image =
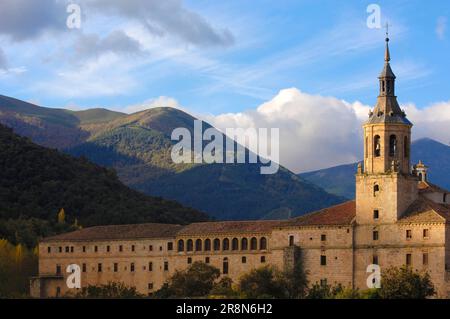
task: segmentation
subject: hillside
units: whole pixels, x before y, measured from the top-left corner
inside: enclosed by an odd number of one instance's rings
[[[29,137],[40,144],[57,148],[75,156],[83,156],[100,165],[115,168],[121,181],[132,188],[148,194],[176,200],[184,204],[206,212],[217,219],[244,219],[279,218],[298,215],[341,202],[343,198],[332,195],[306,181],[285,169],[281,169],[278,173],[270,176],[259,175],[259,164],[213,165],[173,164],[170,154],[173,143],[170,139],[171,131],[178,127],[186,127],[192,132],[195,118],[184,112],[171,108],[155,108],[128,115],[106,110],[77,112],[49,109],[14,100],[19,103],[18,112],[13,114],[15,118],[27,116],[39,123],[24,126],[23,122],[5,122],[11,127],[20,134]],[[0,100],[0,112],[12,112],[15,108],[8,98]],[[64,125],[54,129],[54,122],[58,123],[58,117]],[[51,113],[51,120],[47,121],[46,113]],[[0,114],[0,123],[5,121],[5,117]],[[210,126],[205,124],[204,129]],[[9,107],[3,106],[9,103]]]
[[[425,138],[413,142],[411,146],[412,163],[414,164],[421,160],[429,167],[428,172],[428,177],[429,181],[446,189],[450,189],[450,146],[443,144],[431,139]],[[331,193],[348,198],[354,198],[355,194],[354,176],[357,168],[357,163],[343,165],[301,174],[299,176],[323,188]]]
[[[123,181],[128,185],[143,192],[176,200],[184,204],[204,211],[218,219],[248,219],[285,218],[298,215],[340,202],[342,199],[327,193],[320,188],[307,183],[284,168],[274,175],[260,175],[260,164],[173,164],[170,154],[173,143],[170,139],[171,131],[178,127],[185,127],[192,133],[195,118],[180,110],[169,108],[154,108],[112,121],[101,131],[97,131],[89,138],[87,143],[79,145],[66,151],[74,155],[87,157],[101,165],[114,167]],[[205,123],[203,129],[211,127]]]
[[[9,129],[0,124],[0,238],[5,237],[12,242],[22,241],[20,236],[30,236],[26,230],[37,235],[46,235],[57,230],[59,226],[54,224],[58,210],[65,208],[67,225],[74,224],[76,219],[79,225],[87,226],[105,224],[141,223],[146,222],[183,223],[206,220],[208,216],[193,209],[184,207],[175,202],[145,195],[131,189],[121,183],[112,170],[100,167],[84,159],[80,159],[36,145],[27,139],[16,135]]]

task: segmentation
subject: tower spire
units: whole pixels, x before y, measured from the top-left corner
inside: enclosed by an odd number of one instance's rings
[[[386,36],[385,40],[386,44],[385,55],[385,62],[388,63],[389,63],[390,59],[389,44],[389,25],[390,24],[386,23]]]

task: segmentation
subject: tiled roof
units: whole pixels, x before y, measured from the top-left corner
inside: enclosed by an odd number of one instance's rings
[[[420,181],[418,184],[419,191],[424,192],[436,192],[445,193],[449,193],[449,191],[442,188],[427,181]]]
[[[186,226],[177,234],[183,236],[192,235],[211,234],[246,233],[264,233],[269,232],[275,227],[279,226],[283,221],[268,221],[260,220],[258,221],[234,221],[212,222],[208,222],[194,223]]]
[[[154,238],[161,238],[174,237],[183,226],[179,225],[167,224],[148,223],[146,224],[120,225],[96,226],[83,229],[46,238],[42,242],[59,241],[87,241],[108,240]]]
[[[423,196],[419,196],[419,198],[412,204],[410,206],[398,222],[403,223],[413,223],[436,222],[441,222],[450,221],[450,205],[440,204],[434,202],[428,199]]]
[[[282,226],[288,227],[291,226],[303,226],[336,225],[350,225],[352,221],[356,215],[356,202],[353,200],[337,205],[326,208],[319,211],[304,215],[284,222]]]

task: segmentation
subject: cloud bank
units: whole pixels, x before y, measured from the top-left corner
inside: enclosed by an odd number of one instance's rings
[[[358,102],[351,103],[332,97],[327,97],[307,94],[295,88],[282,90],[272,99],[254,110],[250,110],[240,113],[231,113],[214,116],[209,115],[199,116],[222,131],[231,127],[254,128],[280,128],[280,163],[296,173],[314,170],[357,161],[362,158],[362,130],[361,126],[368,117],[368,113],[371,107]],[[446,144],[450,141],[450,101],[435,104],[425,108],[421,109],[412,104],[401,106],[406,110],[408,118],[414,123],[413,139],[429,137]]]
[[[215,27],[202,16],[186,8],[183,4],[181,0],[129,0],[125,1],[121,0],[86,0],[85,3],[89,6],[104,14],[112,14],[133,19],[141,23],[153,34],[160,37],[171,35],[176,37],[187,43],[199,46],[231,46],[234,42],[234,37],[228,29],[222,29]]]

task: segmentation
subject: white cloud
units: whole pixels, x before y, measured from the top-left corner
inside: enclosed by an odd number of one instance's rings
[[[446,37],[445,36],[447,25],[447,18],[443,16],[442,16],[437,19],[436,32],[437,35],[440,40],[442,40]]]
[[[224,132],[226,128],[240,127],[245,128],[270,128],[274,127],[280,129],[280,163],[296,173],[329,167],[354,162],[362,158],[362,123],[367,119],[370,106],[357,102],[350,103],[333,97],[326,97],[318,95],[311,95],[294,88],[280,91],[274,98],[255,109],[239,113],[228,113],[215,116],[209,115],[199,116]],[[450,101],[434,104],[420,110],[414,105],[407,105],[403,106],[407,113],[409,119],[414,123],[413,138],[429,137],[445,143],[450,142]]]
[[[134,55],[143,53],[139,42],[121,30],[116,30],[107,35],[106,37],[102,38],[96,34],[84,34],[80,35],[75,44],[76,58],[79,59],[87,59],[92,57],[97,58],[104,54],[113,53],[119,55]]]
[[[124,108],[126,109],[120,110],[127,113],[133,113],[153,108],[160,107],[169,107],[181,109],[181,107],[176,99],[169,97],[164,96],[160,96],[160,97],[148,100],[142,103],[131,105]]]
[[[198,46],[231,46],[234,42],[234,35],[226,28],[222,29],[214,26],[201,15],[185,7],[182,1],[178,0],[129,0],[125,1],[121,0],[85,0],[84,3],[95,9],[97,13],[106,14],[112,14],[134,20],[139,22],[146,27],[149,32],[159,37],[173,36],[180,39],[184,42]]]
[[[236,114],[232,113],[215,116],[206,116],[205,119],[221,130],[234,127],[252,128],[279,128],[280,134],[280,163],[295,172],[310,170],[334,165],[338,163],[347,163],[355,161],[359,158],[358,150],[362,139],[360,125],[363,116],[368,114],[369,108],[358,102],[351,104],[333,97],[326,97],[315,95],[309,95],[294,88],[282,90],[271,100],[263,104],[256,109]]]

